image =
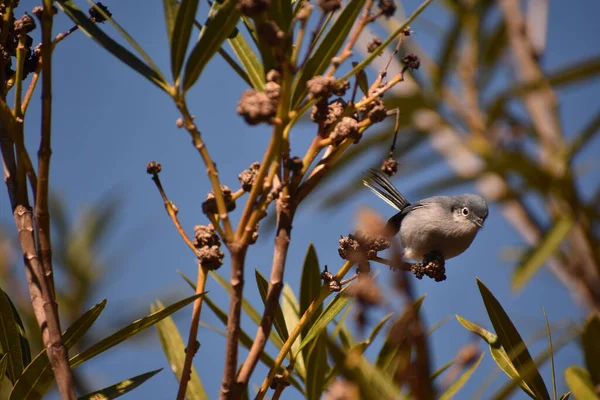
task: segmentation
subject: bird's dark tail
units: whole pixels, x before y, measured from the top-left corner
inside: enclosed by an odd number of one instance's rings
[[[368,178],[363,181],[364,185],[368,187],[371,191],[390,205],[400,211],[401,211],[411,204],[408,201],[389,180],[383,173],[377,170],[369,169]]]

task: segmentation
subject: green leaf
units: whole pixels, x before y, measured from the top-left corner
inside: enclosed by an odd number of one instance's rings
[[[574,220],[572,216],[568,214],[563,214],[553,225],[551,229],[547,232],[539,243],[523,257],[513,274],[512,285],[513,290],[520,290],[544,264],[548,258],[555,254],[563,240],[570,231],[574,224]]]
[[[168,93],[171,90],[169,84],[155,71],[124,47],[112,39],[93,23],[89,21],[87,15],[76,6],[72,0],[57,0],[59,7],[78,25],[81,30],[93,39],[113,55],[163,90]]]
[[[100,390],[88,394],[77,399],[79,400],[106,400],[118,398],[136,388],[162,370],[161,368],[131,378]]]
[[[42,399],[43,397],[53,385],[54,377],[48,358],[47,353],[45,349],[40,352],[26,368],[15,384],[10,395],[10,400],[18,400],[22,399],[35,400]],[[63,343],[68,350],[86,333],[96,320],[107,304],[105,299],[87,311],[72,324],[62,335]]]
[[[7,360],[6,375],[12,383],[15,383],[23,371],[24,367],[21,346],[21,331],[15,317],[16,310],[7,294],[0,288],[0,352],[7,355]]]
[[[544,308],[542,308],[545,320],[545,324],[548,337],[550,355],[551,371],[552,382],[553,396],[553,400],[557,400],[556,379],[555,374],[554,355],[553,342],[552,344],[551,332],[547,316]]]
[[[286,325],[288,332],[293,330],[299,322],[300,317],[299,313],[300,305],[292,289],[289,284],[285,283],[282,292],[282,309]],[[306,368],[303,356],[299,351],[300,341],[295,340],[291,347],[292,354],[297,354],[296,363],[296,370],[301,377],[306,377]]]
[[[88,1],[96,11],[102,15],[127,41],[142,57],[151,68],[160,76],[161,80],[166,82],[166,78],[162,74],[158,67],[149,56],[138,43],[134,40],[132,36],[113,19],[111,15],[107,14],[102,8],[91,0]]]
[[[145,317],[135,321],[127,326],[93,345],[70,359],[71,367],[75,367],[80,364],[104,352],[157,323],[187,305],[191,303],[198,298],[205,294],[201,293],[189,297],[172,304],[165,308],[151,314]]]
[[[308,247],[304,260],[300,285],[300,310],[299,315],[304,315],[314,300],[320,297],[321,285],[321,271],[315,248],[311,242]],[[304,327],[302,330],[302,338],[306,337],[311,328],[322,313],[323,307],[321,304],[317,309],[313,316]],[[310,348],[305,348],[303,352],[305,360],[309,360]]]
[[[475,363],[463,372],[463,373],[444,393],[440,396],[439,400],[449,400],[453,398],[456,394],[464,385],[469,379],[473,373],[477,368],[481,362],[485,354],[486,353],[481,353],[481,354]]]
[[[252,87],[260,91],[264,91],[265,85],[265,73],[262,64],[252,49],[243,36],[240,31],[237,31],[236,35],[228,39],[229,44],[237,57],[243,66],[246,73],[250,81]]]
[[[184,92],[190,89],[198,79],[207,63],[220,48],[222,44],[232,32],[236,25],[240,17],[240,13],[235,6],[237,0],[226,0],[222,3],[215,1],[212,5],[208,20],[201,32],[200,38],[191,52],[186,64],[183,81],[183,88]]]
[[[228,318],[226,313],[220,308],[207,296],[204,298],[204,302],[225,326]],[[253,339],[241,328],[240,333],[239,341],[241,345],[247,349],[250,349],[253,343]],[[264,350],[259,357],[260,361],[264,363],[268,368],[273,368],[275,362],[273,358]],[[294,376],[290,375],[288,379],[292,385],[302,393],[304,394],[304,391],[299,383]]]
[[[171,43],[172,33],[173,35],[173,29],[177,15],[178,7],[178,0],[163,0],[163,6],[165,17],[165,22],[169,43]]]
[[[284,316],[279,302],[278,301],[275,310],[273,324],[280,337],[282,341],[286,341],[289,336]],[[262,276],[258,270],[255,270],[255,275],[260,295],[264,304],[266,301],[267,294],[269,285],[266,279]]]
[[[345,41],[366,0],[349,0],[348,4],[340,13],[328,32],[308,60],[302,70],[295,84],[292,99],[292,108],[297,108],[300,103],[307,93],[306,82],[315,76],[323,74],[330,63],[333,56],[335,56]],[[355,74],[349,74],[350,77]]]
[[[257,326],[260,326],[262,318],[256,309],[243,297],[242,300],[242,308],[244,311]],[[229,294],[231,290],[231,285],[221,276],[215,271],[211,271],[210,274]],[[279,349],[283,346],[283,342],[280,338],[275,332],[271,331],[269,338],[278,349]]]
[[[180,76],[181,70],[184,62],[188,47],[192,30],[198,7],[199,0],[181,0],[178,7],[170,43],[171,47],[171,66],[174,80],[177,82]]]
[[[513,382],[517,382],[524,392],[528,394],[532,398],[536,398],[533,392],[521,378],[505,350],[501,345],[496,335],[477,325],[457,315],[456,317],[460,324],[467,329],[481,337],[481,338],[488,343],[491,355],[500,369],[506,373]]]
[[[359,87],[364,95],[364,96],[368,96],[369,86],[368,82],[368,78],[364,70],[360,70],[355,76]],[[352,62],[352,66],[355,67],[358,63],[359,62]]]
[[[569,366],[565,372],[565,379],[567,384],[571,390],[571,392],[576,400],[598,400],[600,397],[595,393],[594,386],[588,371],[578,366]]]
[[[306,359],[306,369],[307,373],[305,381],[306,381],[306,400],[319,400],[324,391],[324,387],[325,381],[329,367],[327,360],[327,338],[325,332],[322,332],[318,338],[315,341]]]
[[[267,12],[269,19],[275,21],[277,25],[281,28],[283,32],[287,32],[289,30],[292,19],[292,0],[271,0],[269,8],[268,7]]]
[[[175,324],[171,316],[160,321],[156,326],[161,344],[161,345],[169,363],[171,369],[175,375],[178,382],[180,382],[186,355],[185,349],[185,345]],[[206,400],[208,397],[201,381],[193,365],[192,364],[191,376],[187,387],[185,396],[189,400]],[[154,312],[164,309],[164,305],[158,300],[155,307],[153,304],[150,311]]]
[[[529,352],[520,335],[510,319],[498,301],[484,284],[477,278],[477,283],[489,317],[496,332],[500,343],[505,350],[519,375],[536,396],[537,399],[549,399],[550,397],[543,380],[533,361]]]
[[[331,339],[328,343],[329,351],[336,365],[345,377],[358,384],[360,391],[360,399],[371,400],[393,399],[397,398],[400,391],[385,374],[376,368],[364,358],[360,352],[355,350],[347,352],[337,346]]]
[[[7,354],[2,354],[2,356],[0,359],[0,390],[1,390],[5,375],[8,362],[8,358],[9,358]]]
[[[303,338],[299,347],[299,351],[305,348],[308,344],[325,330],[327,326],[344,308],[351,300],[351,298],[344,295],[346,290],[351,286],[346,286],[341,292],[336,295],[312,326],[305,336]]]
[[[398,343],[398,339],[391,335],[392,330],[391,328],[380,350],[377,358],[375,364],[377,368],[383,371],[387,371],[399,350],[402,346]],[[414,303],[412,312],[417,313],[419,312],[425,297],[421,295]],[[397,323],[410,317],[407,309],[399,318],[396,322]],[[408,355],[410,356],[410,346]]]
[[[432,382],[438,377],[451,367],[454,364],[455,360],[451,360],[439,368],[431,375],[430,379]]]
[[[592,382],[596,385],[600,384],[600,320],[597,315],[592,314],[586,322],[581,338],[583,348],[586,367],[590,374]]]
[[[560,398],[560,400],[568,400],[570,398],[571,394],[570,390],[568,393],[563,394]]]

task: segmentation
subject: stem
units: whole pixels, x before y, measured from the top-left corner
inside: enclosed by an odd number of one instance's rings
[[[288,339],[281,348],[274,365],[263,382],[260,389],[255,398],[255,400],[259,400],[263,399],[277,371],[287,354],[305,326],[306,326],[325,299],[331,294],[328,285],[323,285],[319,293],[319,297],[312,302],[290,334]],[[346,274],[352,267],[353,263],[346,261],[336,275],[335,279],[339,281],[343,279]]]
[[[193,144],[200,154],[206,166],[208,175],[212,185],[219,214],[219,218],[223,223],[225,234],[223,241],[227,243],[233,239],[233,230],[229,218],[221,188],[217,170],[204,143],[198,130],[188,109],[184,98],[175,97],[176,105],[183,117],[184,121],[184,126],[192,138]]]
[[[238,346],[240,331],[240,320],[244,279],[243,275],[246,246],[242,246],[237,243],[231,243],[228,245],[231,256],[231,275],[230,282],[231,286],[229,315],[227,323],[227,336],[225,365],[223,377],[221,386],[220,399],[226,399],[235,398],[235,382],[237,367]]]
[[[241,389],[247,386],[249,379],[257,364],[266,344],[271,331],[273,322],[279,299],[283,286],[283,278],[285,266],[290,240],[294,210],[289,201],[289,197],[285,197],[281,196],[277,201],[278,222],[270,281],[265,302],[265,309],[253,343],[246,360],[243,365],[238,375],[237,382]]]
[[[42,105],[41,138],[38,156],[38,181],[35,214],[42,270],[35,273],[43,272],[40,282],[44,301],[44,309],[46,316],[46,327],[41,326],[43,331],[47,327],[48,339],[45,344],[48,355],[56,380],[59,391],[63,399],[76,399],[72,373],[69,364],[68,353],[62,341],[60,324],[54,288],[51,248],[50,226],[48,209],[49,175],[50,160],[52,152],[51,147],[52,80],[52,64],[51,60],[52,48],[51,34],[53,18],[52,14],[53,0],[44,0],[42,18],[42,56],[45,61],[42,70]]]
[[[197,335],[203,301],[203,296],[199,296],[194,302],[191,323],[186,353],[179,388],[177,396],[177,400],[184,400],[188,383],[191,378],[192,361],[197,351],[196,342]],[[198,275],[196,287],[196,294],[200,294],[204,292],[208,273],[208,270],[199,263],[198,268]]]
[[[23,70],[26,53],[25,43],[27,36],[25,35],[20,35],[18,40],[18,44],[16,52],[17,64],[16,66],[15,79],[14,111],[16,118],[23,118],[21,102],[23,82]]]

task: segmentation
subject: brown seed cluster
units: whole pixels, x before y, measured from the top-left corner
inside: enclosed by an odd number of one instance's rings
[[[101,9],[103,13],[107,15],[108,17],[112,17],[112,15],[108,8],[100,2],[96,2],[96,7],[93,6],[89,9],[90,21],[96,23],[102,23],[106,21],[106,19],[104,16],[97,8]]]
[[[155,175],[161,172],[162,168],[161,164],[157,162],[153,161],[152,161],[147,164],[147,173],[153,175]]]
[[[358,122],[353,118],[347,117],[343,117],[339,123],[335,126],[329,137],[332,139],[333,144],[340,144],[344,139],[349,138],[357,138],[356,143],[360,137],[358,135]]]
[[[378,47],[382,44],[382,40],[378,37],[376,36],[372,38],[372,39],[367,45],[367,49],[368,53],[372,53],[377,50]]]
[[[349,81],[345,80],[338,83],[336,77],[326,76],[316,76],[307,81],[306,86],[309,94],[309,98],[312,99],[321,97],[326,99],[334,95],[339,96],[343,96],[350,87]]]
[[[395,159],[390,156],[391,157],[389,157],[383,161],[382,165],[380,168],[381,171],[390,177],[394,177],[398,170],[398,164],[399,164]]]
[[[199,225],[194,228],[194,245],[198,250],[197,254],[200,264],[205,268],[212,270],[218,269],[223,263],[224,253],[220,250],[221,242],[212,224],[206,225]]]
[[[432,253],[427,253],[422,263],[411,264],[411,271],[418,279],[422,279],[424,275],[432,279],[438,282],[446,280],[445,267],[445,260],[439,255]]]
[[[404,65],[405,70],[406,68],[410,69],[415,70],[419,69],[420,65],[420,60],[418,56],[413,53],[408,53],[401,60]]]
[[[249,169],[247,169],[240,173],[238,176],[241,186],[244,191],[249,192],[254,184],[257,175],[260,168],[260,162],[255,162],[250,165]]]
[[[324,13],[333,12],[341,8],[341,0],[318,0],[318,5]]]
[[[389,239],[382,235],[366,232],[358,229],[355,234],[351,234],[346,237],[340,237],[338,251],[341,258],[358,263],[362,261],[375,258],[378,252],[387,249],[391,246]]]
[[[366,115],[373,123],[377,123],[383,121],[387,116],[387,111],[383,103],[380,99],[376,99],[367,105],[366,110]]]
[[[256,125],[262,122],[270,122],[277,112],[276,103],[271,99],[267,93],[259,91],[255,89],[250,89],[243,92],[238,102],[237,113],[241,115],[248,124],[252,125]]]
[[[347,104],[342,98],[338,98],[328,103],[324,100],[318,102],[312,109],[311,115],[311,119],[316,122],[324,122],[323,126],[325,130],[328,130],[337,120],[343,113],[347,105]]]
[[[257,15],[265,11],[269,8],[270,4],[270,0],[238,0],[236,4],[237,9],[245,16],[252,17]]]
[[[294,173],[298,172],[302,169],[303,165],[303,159],[297,156],[293,156],[295,157],[288,158],[286,161],[286,165],[289,170]]]
[[[379,0],[378,5],[379,8],[382,15],[386,16],[387,18],[391,17],[395,14],[397,7],[394,2],[393,0]]]
[[[29,14],[25,13],[21,18],[14,21],[14,33],[18,36],[32,32],[36,28],[36,24],[33,18]]]
[[[206,200],[202,204],[202,210],[204,214],[218,214],[218,212],[216,200],[214,190],[210,190],[212,191],[207,195]],[[232,196],[232,192],[230,188],[225,185],[221,185],[221,191],[224,198],[225,203],[227,211],[230,212],[236,208],[236,204]]]

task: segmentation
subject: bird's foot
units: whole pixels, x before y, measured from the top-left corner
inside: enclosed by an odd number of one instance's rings
[[[411,267],[411,271],[418,279],[422,279],[425,275],[438,282],[446,280],[445,269],[445,261],[443,257],[436,252],[430,252],[425,255],[423,261],[420,263],[413,264]]]

